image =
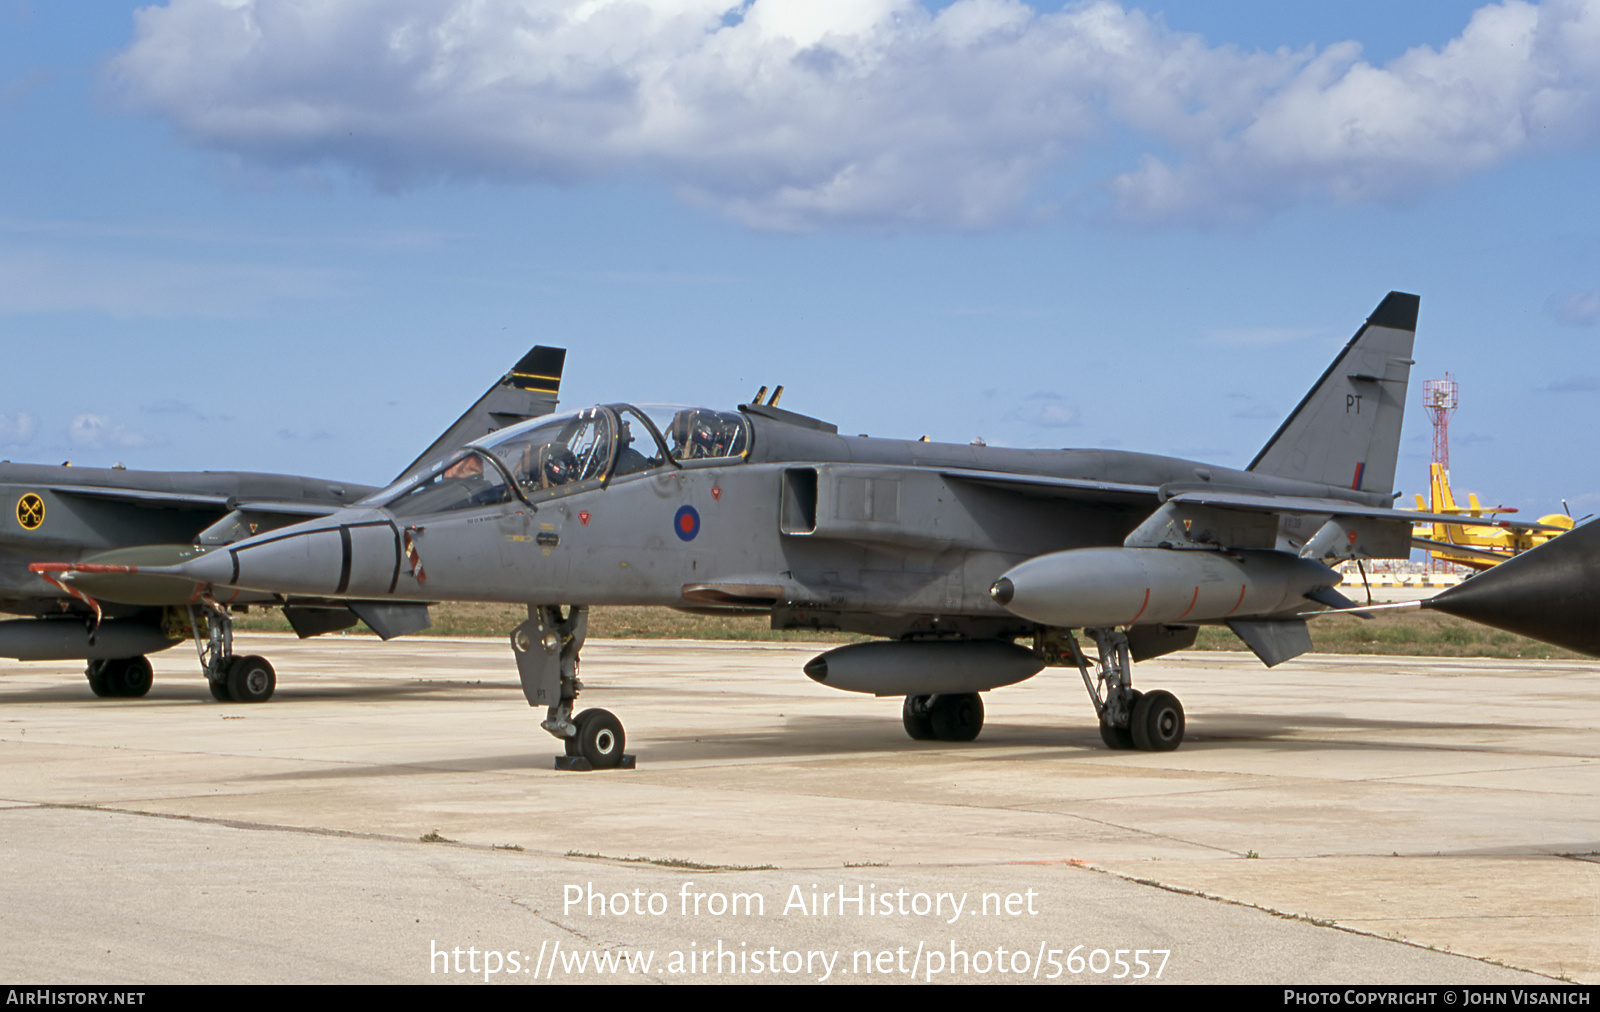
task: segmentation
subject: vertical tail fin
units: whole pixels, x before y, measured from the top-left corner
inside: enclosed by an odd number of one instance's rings
[[[1445,514],[1453,514],[1459,512],[1455,503],[1447,475],[1442,464],[1436,461],[1430,464],[1430,493],[1431,501],[1430,512]],[[1433,528],[1433,539],[1454,544],[1469,543],[1469,537],[1463,526],[1435,524]],[[1476,505],[1476,495],[1471,495],[1472,502]]]
[[[496,430],[527,419],[548,414],[556,408],[566,353],[565,349],[536,345],[523,357],[397,477],[397,481],[417,472],[469,442]]]
[[[1429,511],[1437,513],[1447,513],[1455,510],[1455,505],[1452,492],[1442,464],[1434,462],[1430,464],[1430,476],[1431,498]]]
[[[1390,292],[1247,468],[1251,471],[1364,491],[1387,493],[1393,490],[1401,427],[1420,300],[1415,294]]]

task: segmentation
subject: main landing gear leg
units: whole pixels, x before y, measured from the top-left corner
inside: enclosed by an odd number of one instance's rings
[[[621,722],[607,710],[593,709],[574,714],[574,703],[583,686],[578,677],[579,655],[586,635],[587,607],[573,606],[564,617],[558,606],[528,605],[528,620],[512,631],[511,640],[525,697],[531,706],[546,706],[547,715],[540,726],[565,744],[565,755],[556,758],[556,769],[585,769],[634,768],[635,756],[625,754],[625,735]]]
[[[1182,705],[1172,693],[1160,690],[1146,694],[1132,688],[1132,663],[1126,634],[1114,628],[1095,628],[1084,631],[1095,640],[1098,655],[1095,674],[1090,674],[1089,663],[1075,637],[1068,633],[1067,641],[1099,717],[1102,741],[1110,748],[1167,751],[1176,749],[1184,739],[1185,721]]]
[[[188,614],[200,662],[213,698],[220,702],[257,703],[269,701],[275,691],[275,670],[265,658],[253,655],[237,656],[232,652],[232,619],[223,607],[204,600],[200,605],[188,605]]]

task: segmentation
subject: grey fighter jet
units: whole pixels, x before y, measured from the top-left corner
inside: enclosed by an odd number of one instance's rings
[[[219,545],[336,512],[378,490],[367,486],[296,476],[227,472],[154,472],[2,462],[0,476],[0,611],[29,617],[0,622],[0,656],[29,660],[86,659],[89,686],[99,696],[138,697],[150,689],[153,671],[145,655],[195,638],[213,695],[223,701],[265,701],[275,689],[275,672],[262,657],[232,655],[229,608],[282,604],[290,623],[303,637],[345,628],[363,620],[385,638],[428,626],[427,603],[296,598],[240,590],[218,597],[173,591],[170,585],[129,574],[129,566],[173,563]],[[550,412],[556,406],[565,350],[538,346],[526,354],[401,474],[401,481],[486,434]]]
[[[1031,677],[1050,665],[1077,669],[1088,690],[1109,747],[1172,750],[1185,736],[1184,710],[1172,693],[1133,689],[1132,663],[1190,646],[1200,624],[1226,624],[1269,666],[1308,651],[1307,609],[1348,606],[1331,563],[1350,558],[1405,557],[1419,514],[1393,509],[1395,467],[1419,301],[1413,294],[1390,293],[1247,468],[1239,469],[1119,450],[1021,449],[842,436],[833,425],[756,400],[733,411],[609,404],[513,426],[345,510],[233,544],[152,573],[188,592],[230,593],[225,588],[391,601],[456,600],[524,603],[529,616],[510,636],[527,702],[547,709],[542,727],[565,742],[567,756],[599,769],[624,762],[624,730],[611,712],[574,710],[587,606],[617,604],[760,611],[778,628],[841,628],[880,638],[827,651],[804,666],[812,679],[843,690],[904,697],[903,727],[915,739],[970,740],[982,729],[984,692]]]

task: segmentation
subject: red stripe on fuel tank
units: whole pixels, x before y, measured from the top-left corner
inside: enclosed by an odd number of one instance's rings
[[[1196,586],[1191,600],[1191,604],[1186,609],[1177,619],[1180,620],[1187,616],[1193,609],[1198,600],[1198,586]]]
[[[1246,593],[1247,584],[1242,584],[1240,594],[1234,606],[1230,608],[1227,614],[1231,614],[1239,608],[1243,601]]]
[[[1140,617],[1147,608],[1150,595],[1150,588],[1147,587],[1141,607],[1134,617],[1127,623],[1130,625]]]

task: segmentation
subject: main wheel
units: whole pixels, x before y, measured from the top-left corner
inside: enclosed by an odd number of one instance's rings
[[[226,676],[219,679],[211,679],[208,675],[207,680],[209,689],[214,700],[221,702],[232,702],[232,697],[229,690]]]
[[[905,699],[902,712],[903,725],[908,736],[914,740],[934,740],[936,736],[928,706],[928,695],[907,695]]]
[[[275,673],[269,662],[260,656],[248,655],[233,658],[229,666],[227,676],[227,688],[233,702],[256,703],[268,701],[275,691]]]
[[[624,755],[625,735],[621,721],[608,711],[601,709],[585,710],[575,722],[578,729],[577,741],[579,753],[596,769],[613,769],[620,764]]]
[[[975,693],[939,695],[929,707],[929,715],[932,729],[936,738],[943,741],[960,742],[975,740],[983,727],[984,711],[981,695]]]
[[[85,674],[92,692],[98,697],[108,697],[116,695],[108,679],[108,667],[112,662],[104,660],[92,660],[87,664]]]
[[[147,658],[141,655],[115,662],[120,668],[116,695],[128,698],[141,698],[148,693],[153,684],[153,669]]]
[[[1175,696],[1163,690],[1157,690],[1144,695],[1135,706],[1130,724],[1130,729],[1135,746],[1141,750],[1168,751],[1178,748],[1184,738],[1185,718],[1181,704]]]

